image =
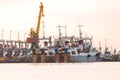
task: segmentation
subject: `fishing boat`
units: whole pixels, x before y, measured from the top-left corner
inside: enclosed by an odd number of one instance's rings
[[[26,55],[25,54],[27,50],[27,48],[23,47],[25,48],[21,47],[17,47],[16,44],[17,41],[14,41],[15,45],[11,44],[13,45],[7,44],[9,43],[5,44],[0,44],[0,62],[5,63],[19,62],[25,62]],[[23,44],[23,42],[18,43],[21,44]],[[9,41],[4,41],[5,43]],[[12,41],[12,43],[13,43],[13,42]]]
[[[99,52],[95,49],[97,48],[92,47],[92,38],[84,38],[80,40],[76,40],[71,43],[67,43],[67,45],[65,42],[65,46],[62,48],[67,49],[66,51],[69,55],[70,53],[70,62],[88,62],[89,60],[89,62],[93,61],[91,62],[96,61],[96,54]],[[70,47],[65,47],[68,46]]]
[[[66,53],[70,55],[69,61],[72,62],[91,62],[96,61],[96,57],[97,59],[96,55],[98,54],[98,50],[94,47],[93,48],[92,42],[92,38],[94,37],[86,37],[88,36],[84,37],[83,38],[81,30],[80,26],[81,27],[80,25],[79,28],[80,37],[77,37],[77,38],[74,36],[69,37],[65,35],[65,38],[64,36],[60,36],[62,35],[61,31],[61,27],[59,25],[59,35],[58,39],[54,40],[55,42],[55,48],[59,49],[58,50],[58,51],[62,49],[64,54],[66,54]]]

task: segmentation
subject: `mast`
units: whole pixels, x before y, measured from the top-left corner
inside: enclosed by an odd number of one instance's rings
[[[61,27],[64,27],[65,29],[65,36],[64,41],[67,36],[66,30],[66,26],[62,26],[58,25],[57,27],[59,28],[59,37],[58,41],[59,39],[59,43],[62,47],[64,43],[63,44],[63,39],[61,39],[62,34],[61,31]]]
[[[56,26],[59,28],[59,42],[62,34],[61,33],[61,26],[60,25]]]
[[[82,34],[81,27],[83,27],[83,25],[78,25],[79,29],[79,35],[80,41],[82,38]]]
[[[61,25],[57,26],[59,29],[59,38],[60,38],[62,34],[61,31],[61,27],[64,27],[65,29],[65,39],[67,36],[67,26],[59,26]]]

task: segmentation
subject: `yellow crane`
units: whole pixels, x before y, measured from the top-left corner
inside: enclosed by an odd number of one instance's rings
[[[40,8],[39,13],[37,26],[36,31],[32,29],[34,28],[31,28],[29,36],[31,36],[27,38],[27,42],[30,43],[36,43],[38,41],[40,29],[41,18],[44,16],[43,11],[44,8],[42,3],[40,3]]]
[[[42,3],[40,3],[40,8],[39,13],[37,26],[36,31],[33,30],[33,28],[31,28],[29,36],[34,37],[40,38],[39,37],[40,28],[41,18],[44,16],[43,9],[44,8]]]
[[[36,49],[40,46],[38,46],[39,40],[39,36],[40,28],[41,18],[44,16],[43,11],[44,8],[42,3],[40,3],[40,8],[39,13],[37,26],[36,31],[32,29],[34,28],[31,28],[29,36],[31,36],[27,38],[27,42],[30,43],[31,43],[31,46],[29,50],[28,48],[27,54],[34,49]]]

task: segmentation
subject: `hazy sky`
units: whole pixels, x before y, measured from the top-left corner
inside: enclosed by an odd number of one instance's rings
[[[67,35],[70,36],[74,35],[79,36],[79,31],[77,25],[82,24],[80,25],[84,25],[84,27],[82,27],[83,36],[85,36],[87,32],[88,37],[89,36],[93,36],[93,45],[98,46],[100,40],[102,46],[105,46],[105,39],[107,39],[107,45],[110,47],[117,48],[119,51],[120,47],[119,43],[120,39],[120,31],[119,33],[120,27],[120,0],[0,0],[0,28],[1,32],[3,28],[4,32],[4,38],[9,40],[10,30],[12,30],[12,39],[17,39],[17,34],[19,30],[20,32],[20,37],[22,41],[24,37],[25,36],[23,36],[25,32],[28,34],[31,27],[32,27],[36,28],[38,17],[40,2],[43,2],[44,7],[44,11],[45,17],[44,16],[45,26],[45,32],[46,36],[48,36],[53,35],[58,36],[58,29],[56,26],[60,25],[63,26],[67,26]],[[64,28],[62,28],[62,32],[64,36]],[[42,35],[42,26],[41,28],[41,37]],[[1,39],[1,34],[0,37]]]

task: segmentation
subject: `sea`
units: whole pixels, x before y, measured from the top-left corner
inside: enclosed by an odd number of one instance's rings
[[[120,80],[120,62],[86,62],[82,63],[82,62],[80,63],[1,63],[0,66],[0,79],[3,80]]]

